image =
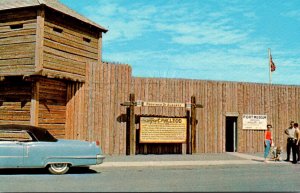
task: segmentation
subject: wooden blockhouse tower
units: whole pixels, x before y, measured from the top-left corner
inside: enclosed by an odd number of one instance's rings
[[[75,12],[62,4],[56,0],[0,0],[0,124],[11,123],[37,125],[43,126],[47,128],[58,137],[65,138],[66,111],[68,100],[74,96],[76,92],[86,80],[86,74],[87,64],[91,62],[100,63],[101,61],[102,33],[108,30]]]

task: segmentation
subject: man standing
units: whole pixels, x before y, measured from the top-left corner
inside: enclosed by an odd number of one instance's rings
[[[300,147],[299,149],[300,145],[299,143],[300,139],[300,131],[298,127],[298,123],[294,123],[295,133],[295,137],[296,139],[294,147],[295,151],[295,153],[293,153],[293,159],[293,163],[296,164],[298,160],[299,162],[300,160]],[[296,155],[294,155],[295,154],[297,154],[297,158]]]
[[[286,150],[287,152],[287,159],[284,161],[290,161],[290,157],[291,149],[292,149],[295,138],[295,134],[294,121],[291,121],[290,123],[290,127],[286,129],[285,130],[285,134],[288,135],[287,142]]]

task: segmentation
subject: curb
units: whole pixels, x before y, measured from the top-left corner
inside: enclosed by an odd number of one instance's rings
[[[262,164],[283,164],[287,163],[288,164],[287,162],[276,162],[270,161],[266,163],[262,160],[216,160],[212,160],[210,161],[143,161],[123,162],[103,162],[102,164],[98,165],[91,166],[90,168],[99,168],[120,167],[160,167],[165,166],[163,167],[178,166],[206,166],[227,165],[231,165]]]
[[[92,166],[92,168],[114,167],[153,167],[172,166],[201,166],[216,165],[235,164],[257,164],[257,162],[255,162],[248,160],[231,160],[229,161],[154,161],[128,162],[105,162],[100,165]]]

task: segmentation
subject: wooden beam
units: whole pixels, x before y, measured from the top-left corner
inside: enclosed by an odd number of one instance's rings
[[[130,109],[128,106],[126,109],[126,155],[130,155],[130,124],[128,123],[130,123],[129,119],[130,121]]]
[[[195,96],[192,96],[191,99],[191,104],[192,102],[191,109],[191,133],[192,149],[192,153],[196,153],[196,116],[197,118],[196,111],[196,101]]]
[[[130,105],[130,112],[129,117],[130,117],[129,121],[130,129],[130,155],[135,155],[136,149],[136,135],[135,118],[134,105]],[[132,104],[135,100],[135,96],[134,94],[130,94],[130,101]]]
[[[38,9],[37,14],[37,20],[36,35],[36,39],[35,56],[35,70],[36,72],[40,71],[43,67],[43,56],[44,38],[44,34],[45,16],[45,11],[43,6],[42,8]]]
[[[191,141],[190,132],[191,134],[190,129],[191,129],[190,125],[191,121],[190,112],[189,110],[186,110],[187,124],[187,133],[186,148],[186,154],[192,154],[191,147]]]
[[[38,126],[39,109],[39,95],[40,85],[38,81],[32,83],[32,96],[31,101],[30,118],[30,124],[34,126]]]
[[[102,32],[99,33],[98,46],[98,62],[101,62],[102,60]]]
[[[126,113],[127,117],[126,124],[126,155],[135,155],[136,149],[136,137],[135,118],[135,114],[134,110],[135,104],[135,95],[131,93],[129,97],[130,97],[130,101],[128,102],[124,102],[128,104],[126,105],[122,103],[121,105],[124,106],[130,106],[126,108]]]

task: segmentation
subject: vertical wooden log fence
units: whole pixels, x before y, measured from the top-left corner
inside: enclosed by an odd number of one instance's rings
[[[137,78],[131,76],[131,67],[124,65],[100,64],[99,68],[94,66],[89,70],[97,70],[94,72],[90,72],[88,76],[95,76],[94,78],[88,77],[86,81],[91,81],[94,83],[72,84],[68,89],[67,119],[66,122],[66,134],[67,138],[87,139],[100,139],[102,148],[106,154],[133,154],[133,150],[126,150],[126,132],[126,120],[118,121],[122,116],[128,114],[129,109],[119,107],[121,103],[127,100],[130,93],[134,93],[135,100],[142,101],[185,102],[190,101],[195,104],[198,101],[203,103],[204,108],[196,111],[197,105],[193,105],[189,111],[191,117],[195,116],[196,118],[189,121],[191,124],[189,130],[192,137],[191,143],[174,147],[174,152],[178,150],[180,147],[185,149],[186,153],[217,153],[225,151],[226,140],[225,136],[226,128],[226,113],[236,113],[238,120],[237,126],[238,132],[238,152],[260,152],[264,150],[260,143],[263,138],[263,130],[259,130],[251,131],[242,129],[242,114],[264,114],[268,116],[268,122],[272,124],[274,129],[275,143],[284,147],[286,138],[282,130],[288,126],[289,121],[292,120],[299,122],[300,118],[300,100],[299,96],[300,90],[300,86],[290,86],[232,82],[220,82],[200,80],[165,79],[159,78]],[[158,107],[144,107],[135,109],[135,114],[145,115],[156,114],[162,116],[179,116],[183,117],[187,115],[187,109],[181,108],[177,109]],[[88,120],[82,119],[81,115],[86,115],[87,108],[77,108],[77,104],[82,104],[83,102],[88,104],[89,108],[94,107],[95,110],[89,111],[89,116]],[[142,148],[146,151],[150,151],[157,147],[157,153],[172,149],[170,146],[162,148],[158,146],[152,147],[149,145]],[[83,124],[78,124],[80,118]],[[91,126],[88,128],[84,127],[87,125]],[[194,96],[193,100],[190,96]],[[90,102],[85,100],[90,99]],[[89,124],[84,122],[89,121]]]

